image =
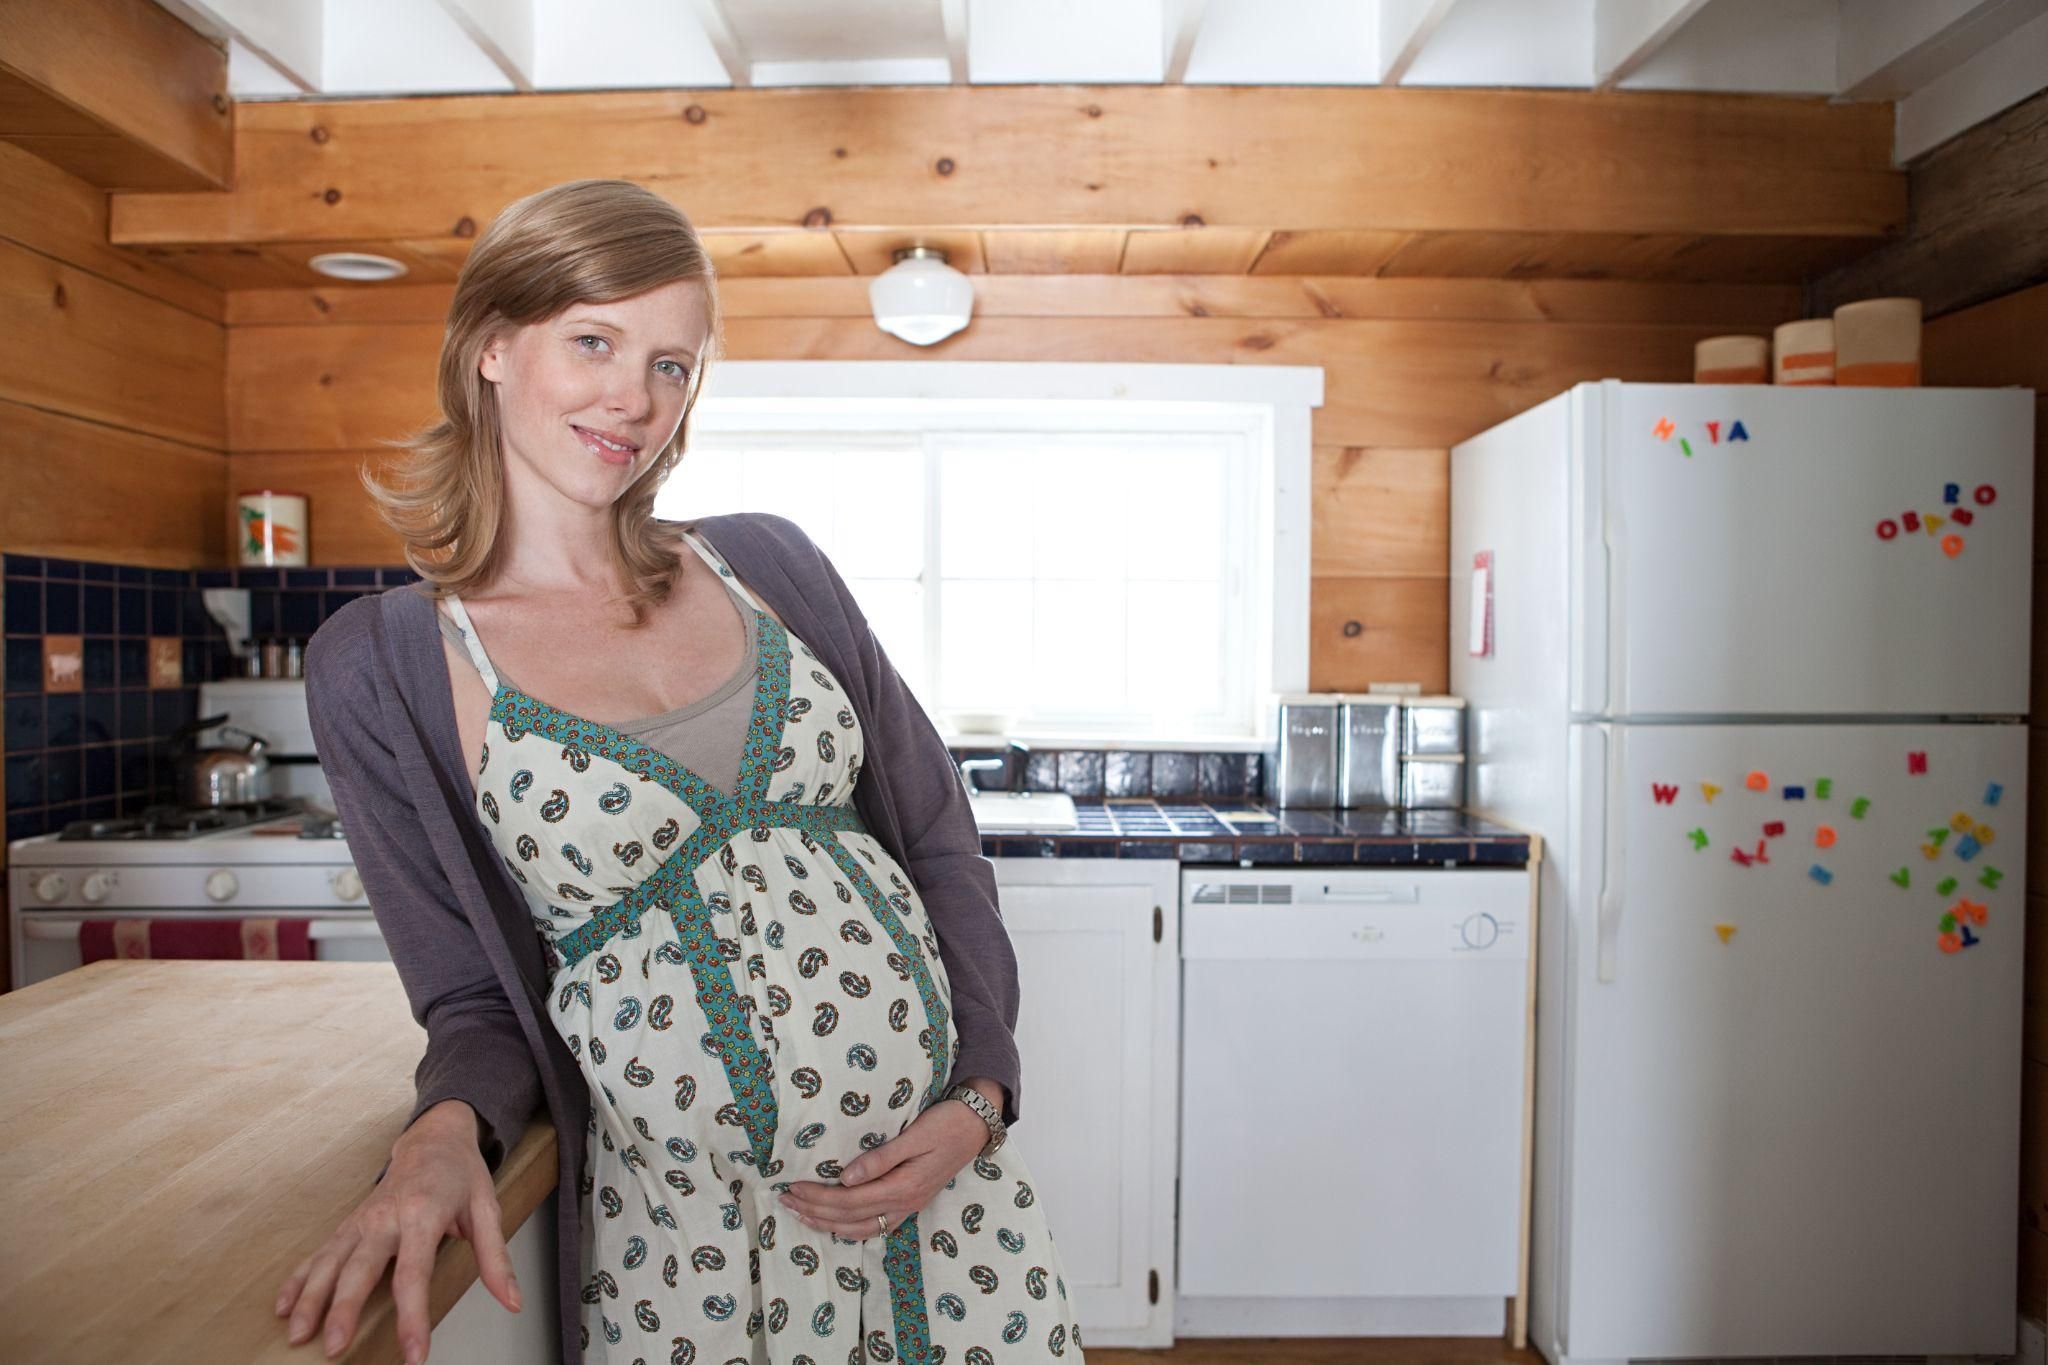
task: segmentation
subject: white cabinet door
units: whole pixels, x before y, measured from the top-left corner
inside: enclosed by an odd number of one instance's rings
[[[1164,1346],[1171,1342],[1175,1163],[1178,1104],[1178,864],[1172,860],[996,858],[1001,906],[1018,961],[1021,997],[1018,1032],[1024,1101],[1015,1139],[1030,1166],[1053,1228],[1085,1345]]]

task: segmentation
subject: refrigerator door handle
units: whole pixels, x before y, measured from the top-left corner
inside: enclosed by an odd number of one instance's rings
[[[1617,972],[1619,931],[1624,908],[1622,898],[1624,845],[1618,825],[1621,815],[1621,803],[1610,798],[1616,786],[1619,740],[1605,725],[1588,728],[1589,760],[1597,753],[1597,763],[1588,762],[1588,778],[1597,772],[1597,782],[1589,780],[1585,787],[1588,810],[1587,828],[1600,830],[1600,845],[1587,865],[1600,870],[1596,907],[1597,980],[1604,985],[1614,982]]]

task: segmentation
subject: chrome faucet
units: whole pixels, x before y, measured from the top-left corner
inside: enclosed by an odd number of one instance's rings
[[[958,766],[962,783],[970,795],[977,790],[990,790],[978,785],[971,774],[978,772],[1009,773],[1005,790],[1021,790],[1025,763],[1028,761],[1029,747],[1015,741],[1008,741],[1003,755],[965,758],[959,761]]]

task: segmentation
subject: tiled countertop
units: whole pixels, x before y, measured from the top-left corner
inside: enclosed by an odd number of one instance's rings
[[[1317,864],[1526,866],[1530,855],[1530,836],[1465,812],[1452,810],[1274,809],[1253,801],[1161,801],[1148,799],[1076,800],[1078,829],[1050,834],[984,834],[982,844],[985,857],[1099,857],[1162,858],[1197,864]]]

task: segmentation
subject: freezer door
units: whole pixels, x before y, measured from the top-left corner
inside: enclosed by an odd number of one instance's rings
[[[2004,1353],[2013,1350],[2026,832],[2026,729],[2020,725],[1579,726],[1581,751],[1606,758],[1583,778],[1578,812],[1593,862],[1570,907],[1574,936],[1603,950],[1575,954],[1571,969],[1561,1334],[1573,1358]]]
[[[1575,710],[1610,717],[1795,715],[2005,716],[2028,710],[2033,406],[2027,390],[1895,390],[1610,384],[1582,388],[1581,507],[1593,553],[1576,581],[1580,598]]]

